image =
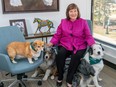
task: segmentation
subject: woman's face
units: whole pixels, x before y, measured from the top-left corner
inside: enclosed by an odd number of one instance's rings
[[[69,16],[71,21],[73,21],[77,19],[78,13],[77,9],[73,9],[69,10]]]

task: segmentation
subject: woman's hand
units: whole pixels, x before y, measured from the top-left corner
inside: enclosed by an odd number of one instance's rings
[[[45,44],[49,47],[52,47],[54,45],[51,43]]]

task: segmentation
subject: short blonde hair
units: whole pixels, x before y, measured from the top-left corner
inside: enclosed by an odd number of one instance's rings
[[[72,3],[70,4],[69,4],[66,10],[66,17],[69,21],[70,20],[69,13],[69,11],[73,9],[77,9],[78,13],[77,19],[80,18],[80,13],[79,9],[77,5],[73,3]]]

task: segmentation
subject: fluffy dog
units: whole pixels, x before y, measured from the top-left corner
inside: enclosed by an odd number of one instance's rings
[[[52,75],[51,78],[52,79],[54,79],[55,74],[56,76],[57,69],[55,65],[55,54],[56,56],[55,49],[53,48],[47,47],[46,49],[45,47],[45,52],[44,59],[43,63],[36,69],[34,73],[31,77],[35,77],[39,74],[40,74],[42,70],[44,73],[45,73],[43,79],[44,81],[47,80],[50,75]]]
[[[33,63],[32,59],[33,57],[36,61],[40,55],[42,50],[43,50],[44,42],[40,40],[34,40],[36,41],[29,43],[31,42],[11,42],[7,47],[7,51],[10,58],[13,63],[18,63],[13,59],[18,58],[27,58],[29,62],[29,63]]]
[[[81,76],[80,87],[84,87],[89,86],[89,87],[92,86],[99,87],[103,87],[99,85],[98,82],[99,81],[103,80],[100,78],[99,79],[99,74],[103,68],[104,67],[103,60],[102,59],[104,54],[104,50],[102,46],[99,44],[95,44],[90,48],[89,53],[86,54],[85,58],[86,62],[87,60],[89,64],[94,68],[95,72],[94,76],[89,76],[89,78],[86,78],[86,81],[83,75],[79,75]],[[95,85],[89,85],[92,80],[93,80],[94,84]]]
[[[82,87],[86,87],[88,83],[89,85],[91,78],[91,76],[95,76],[95,71],[93,67],[83,58],[82,60],[81,58],[81,63],[80,63],[76,72],[74,75],[73,82],[73,86],[75,87],[79,86]]]

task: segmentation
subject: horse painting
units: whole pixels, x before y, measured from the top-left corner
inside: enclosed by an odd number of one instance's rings
[[[10,5],[16,7],[24,5],[23,4],[21,0],[10,0]],[[44,4],[44,5],[48,6],[52,6],[53,2],[53,0],[42,0]],[[32,0],[32,1],[33,1],[34,0]]]
[[[38,29],[42,35],[43,34],[41,30],[41,28],[47,26],[48,28],[47,34],[48,33],[50,33],[50,29],[55,27],[53,27],[53,22],[49,20],[42,20],[39,18],[35,18],[33,22],[33,23],[37,22],[38,24],[38,26],[36,30],[35,34],[37,34]]]

